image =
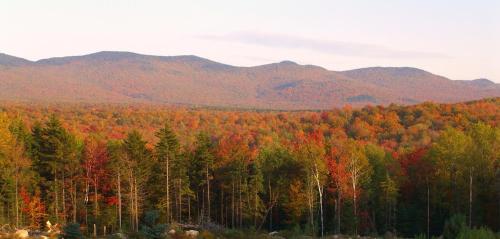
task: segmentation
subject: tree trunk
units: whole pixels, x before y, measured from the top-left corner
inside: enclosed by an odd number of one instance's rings
[[[234,228],[235,224],[235,195],[234,197],[235,192],[235,188],[234,179],[232,179],[232,186],[231,203],[232,208],[231,213],[231,227]]]
[[[458,209],[457,204],[457,191],[455,179],[455,170],[456,170],[454,165],[451,166],[452,170],[451,176],[452,194],[452,207],[453,213],[457,213]]]
[[[273,203],[272,194],[272,188],[270,183],[270,179],[268,179],[269,197],[269,203],[271,204]],[[272,211],[272,207],[269,214],[269,231],[272,231],[272,217],[273,215]]]
[[[427,181],[427,238],[430,238],[430,191],[428,179]]]
[[[239,178],[239,183],[238,187],[239,193],[239,207],[238,212],[239,226],[241,229],[242,225],[242,205],[243,207],[242,200],[242,191],[241,186],[242,188],[241,175]]]
[[[121,192],[121,182],[120,173],[118,173],[117,183],[118,189],[117,188],[118,198],[118,211],[119,227],[119,231],[122,232],[122,209]]]
[[[353,194],[353,205],[355,221],[355,236],[357,236],[357,227],[358,221],[357,214],[357,210],[356,193],[356,180],[352,180]]]
[[[16,221],[16,228],[20,227],[19,226],[19,211],[18,194],[18,176],[16,171],[15,182],[15,205]]]
[[[191,202],[189,194],[188,197],[188,223],[191,223]]]
[[[201,201],[202,199],[202,203],[201,212],[200,211],[199,216],[201,216],[201,222],[202,220],[202,223],[205,218],[206,205],[205,198],[205,189],[203,186],[201,197],[202,195]]]
[[[65,178],[64,169],[62,172],[62,207],[63,213],[62,211],[63,217],[63,223],[66,223],[66,204],[65,187]]]
[[[138,231],[139,217],[139,209],[138,204],[139,204],[137,188],[137,180],[138,179],[134,178],[134,183],[135,199],[135,220],[136,226],[135,224],[136,232]]]
[[[208,164],[207,164],[206,168],[206,172],[207,188],[207,206],[208,210],[207,211],[208,221],[210,221],[211,211],[210,194],[210,186],[209,175],[209,171]]]
[[[76,223],[77,219],[77,187],[76,183],[73,182],[73,178],[71,181],[73,193],[73,203],[72,201],[73,209],[73,223]]]
[[[169,157],[167,152],[166,163],[166,194],[167,200],[166,204],[167,218],[167,223],[170,223],[171,219],[170,201],[170,192],[169,187],[170,189],[169,178]]]
[[[182,204],[183,206],[182,201],[182,179],[183,178],[179,179],[179,195],[178,193],[179,201],[179,210],[178,217],[179,222],[182,222]]]
[[[98,217],[99,212],[98,211],[98,186],[97,175],[95,175],[94,178],[94,183],[95,181],[94,188],[94,222],[96,222]]]
[[[54,185],[55,202],[55,214],[56,220],[58,223],[59,219],[58,202],[57,183],[57,171],[55,171],[54,176],[55,174]]]
[[[473,177],[473,172],[471,167],[469,170],[469,228],[472,228],[472,195]]]
[[[321,237],[325,236],[324,235],[324,224],[323,207],[323,195],[322,188],[319,188],[318,191],[319,191],[320,203],[320,211],[321,227]]]
[[[258,212],[257,213],[258,208],[257,210],[258,206],[258,196],[257,192],[255,192],[254,197],[254,228],[258,227],[257,226],[257,214]]]
[[[342,193],[339,188],[338,195],[338,207],[337,211],[338,217],[337,215],[338,227],[338,232],[340,235],[341,231],[341,217],[342,213],[341,215],[342,205]]]
[[[221,225],[224,225],[224,209],[223,211],[224,207],[224,192],[222,186],[221,187],[221,191],[220,208],[221,217],[220,221]]]
[[[320,212],[321,230],[321,237],[325,236],[324,235],[324,229],[323,212],[323,197],[322,188],[319,181],[319,173],[317,167],[317,165],[315,165],[315,177],[317,185],[319,195],[320,205]]]
[[[312,180],[313,182],[312,176],[310,171],[309,170],[307,174],[306,189],[305,187],[307,194],[307,199],[309,215],[308,221],[311,226],[311,232],[313,237],[315,237],[314,228],[314,224],[313,205],[313,194],[314,188],[313,190],[313,185]]]
[[[130,172],[129,180],[130,188],[130,220],[132,228],[132,231],[135,231],[135,225],[134,208],[134,190],[133,192],[134,187],[133,183],[132,172]]]

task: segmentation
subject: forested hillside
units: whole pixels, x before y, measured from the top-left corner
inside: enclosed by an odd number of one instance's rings
[[[213,225],[225,228],[282,231],[317,236],[331,234],[383,235],[387,232],[408,237],[419,235],[441,235],[446,221],[452,216],[465,215],[468,227],[487,227],[495,231],[500,231],[500,98],[465,103],[449,104],[424,103],[412,106],[369,106],[359,109],[348,108],[320,111],[247,111],[227,109],[168,107],[145,105],[59,104],[46,105],[36,104],[2,103],[0,109],[0,223],[38,229],[46,219],[62,224],[77,223],[86,228],[85,233],[92,234],[95,226],[97,235],[118,231],[141,232],[150,226],[146,216],[159,212],[158,223],[171,223]]]
[[[59,102],[86,103],[140,103],[196,106],[208,106],[271,109],[329,109],[347,104],[356,106],[400,104],[407,105],[430,101],[445,103],[451,103],[482,99],[488,97],[500,97],[500,85],[486,79],[476,80],[455,81],[420,69],[408,67],[374,67],[344,71],[334,71],[311,65],[302,65],[289,61],[249,67],[239,67],[220,63],[196,56],[159,56],[145,55],[128,52],[112,52],[106,51],[80,56],[61,57],[45,59],[34,62],[0,53],[0,100],[55,103]]]

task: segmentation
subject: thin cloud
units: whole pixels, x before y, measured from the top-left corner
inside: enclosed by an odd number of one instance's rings
[[[218,41],[235,42],[270,47],[277,48],[302,49],[335,55],[375,58],[448,58],[449,56],[439,53],[432,52],[412,51],[398,50],[378,45],[367,44],[337,41],[323,40],[280,34],[276,34],[253,32],[236,32],[223,35],[202,35],[197,37],[205,40]]]

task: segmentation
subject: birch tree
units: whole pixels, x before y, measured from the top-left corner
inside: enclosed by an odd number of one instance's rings
[[[358,196],[361,191],[361,184],[366,183],[366,180],[368,180],[371,172],[371,167],[369,163],[365,154],[363,146],[359,145],[359,143],[350,139],[345,142],[343,146],[341,160],[345,161],[346,168],[350,182],[352,192],[353,208],[353,212],[355,219],[354,232],[356,236],[358,232],[357,230],[358,224]]]

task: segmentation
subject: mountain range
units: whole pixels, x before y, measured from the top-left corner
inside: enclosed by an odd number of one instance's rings
[[[343,106],[349,104],[353,106],[399,104],[414,104],[425,101],[448,103],[500,96],[500,85],[486,79],[468,80],[452,80],[420,69],[408,67],[374,67],[342,71],[334,71],[312,65],[302,65],[289,61],[250,67],[238,67],[220,63],[196,56],[155,56],[124,52],[106,51],[80,56],[59,57],[33,61],[0,53],[0,100],[10,101],[58,102],[113,103],[142,103],[165,104],[273,109],[326,109]]]

